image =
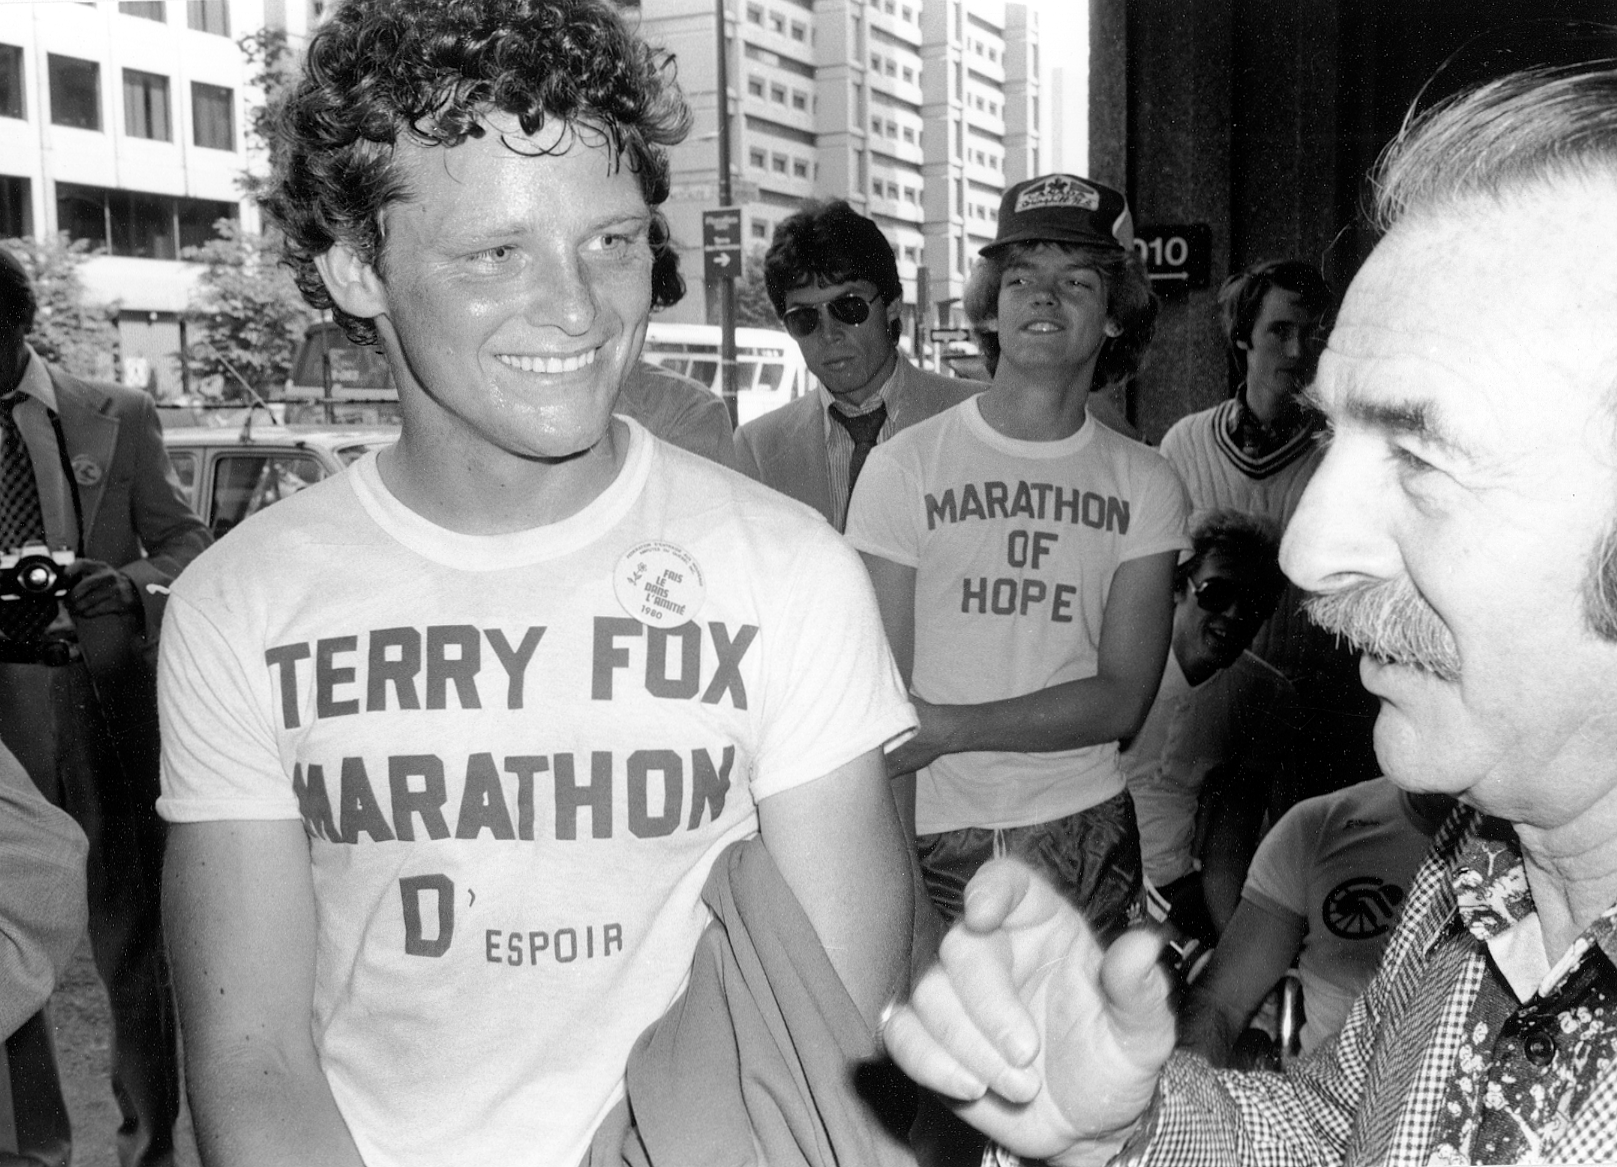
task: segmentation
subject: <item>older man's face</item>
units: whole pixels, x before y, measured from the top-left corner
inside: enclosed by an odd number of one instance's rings
[[[1339,597],[1362,585],[1373,589],[1363,603],[1347,600],[1336,620],[1366,648],[1360,676],[1381,704],[1374,740],[1385,773],[1405,787],[1449,792],[1513,821],[1548,827],[1568,822],[1611,793],[1617,749],[1617,646],[1590,631],[1583,602],[1593,553],[1617,510],[1617,184],[1607,180],[1544,186],[1499,205],[1480,203],[1400,226],[1380,245],[1354,281],[1319,368],[1316,393],[1335,430],[1332,443],[1286,534],[1281,563],[1300,587]]]

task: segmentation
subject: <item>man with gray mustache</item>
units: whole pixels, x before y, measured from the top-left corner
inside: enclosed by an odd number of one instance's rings
[[[1102,953],[1082,920],[1028,870],[1008,861],[987,865],[967,890],[964,918],[884,1033],[895,1059],[995,1140],[985,1163],[1036,1155],[1054,1164],[1608,1162],[1617,1159],[1617,432],[1614,422],[1617,320],[1617,68],[1606,64],[1506,76],[1444,105],[1405,129],[1376,174],[1377,207],[1385,235],[1354,280],[1321,363],[1313,395],[1332,425],[1331,444],[1286,533],[1281,564],[1296,583],[1319,596],[1315,616],[1362,649],[1361,681],[1380,702],[1374,741],[1384,773],[1405,790],[1453,794],[1462,804],[1438,832],[1381,967],[1337,1038],[1278,1075],[1214,1072],[1198,1056],[1173,1053],[1174,1023],[1153,937],[1131,932]]]

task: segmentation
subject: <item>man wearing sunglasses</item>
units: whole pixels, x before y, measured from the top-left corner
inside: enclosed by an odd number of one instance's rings
[[[1209,841],[1205,872],[1198,862],[1196,842],[1198,810],[1206,785],[1220,844],[1238,825],[1230,820],[1249,805],[1260,813],[1290,750],[1294,693],[1282,674],[1246,649],[1276,604],[1285,582],[1278,565],[1278,533],[1261,518],[1234,511],[1215,511],[1200,517],[1192,530],[1192,553],[1176,568],[1172,646],[1157,696],[1142,728],[1120,757],[1139,825],[1143,866],[1153,913],[1202,946],[1212,944],[1236,905],[1251,846],[1230,857]],[[1222,894],[1216,901],[1203,890],[1204,878]]]
[[[1150,339],[1157,307],[1132,242],[1129,212],[1121,192],[1059,173],[1016,184],[1004,196],[996,240],[986,247],[968,286],[965,305],[996,371],[987,391],[897,437],[872,455],[855,494],[847,534],[870,570],[894,655],[911,683],[920,732],[887,755],[890,775],[918,773],[915,795],[921,866],[932,901],[947,920],[959,914],[966,880],[994,854],[1017,853],[1047,872],[1105,935],[1120,931],[1142,907],[1138,835],[1116,747],[1138,731],[1157,692],[1171,633],[1173,572],[1179,551],[1188,546],[1184,486],[1159,454],[1086,418],[1090,390],[1131,374]]]
[[[870,450],[897,432],[962,401],[983,388],[982,384],[921,372],[897,350],[902,287],[892,250],[877,225],[841,200],[808,205],[779,224],[765,259],[765,282],[772,303],[821,386],[816,391],[743,425],[735,437],[737,466],[751,477],[816,509],[840,531],[844,528],[851,492]]]

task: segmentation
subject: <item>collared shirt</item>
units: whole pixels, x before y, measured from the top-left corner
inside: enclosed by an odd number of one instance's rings
[[[40,401],[54,413],[57,409],[55,388],[43,361],[29,345],[28,350],[28,358],[21,378],[17,387],[18,390]]]
[[[1516,1150],[1500,1149],[1525,1161],[1617,1162],[1617,1075],[1611,1072],[1609,1023],[1593,1021],[1596,1008],[1606,1014],[1617,904],[1590,926],[1552,968],[1545,957],[1513,827],[1462,806],[1444,825],[1416,879],[1378,975],[1352,1010],[1340,1036],[1276,1075],[1212,1071],[1200,1057],[1179,1052],[1168,1063],[1155,1103],[1118,1162],[1162,1164],[1389,1164],[1412,1167],[1467,1161],[1486,1147],[1457,1145],[1457,1138],[1475,1140],[1488,1124],[1484,1119],[1465,1131],[1466,1103],[1454,1115],[1449,1102],[1470,1082],[1470,1098],[1486,1101],[1495,1083],[1498,1119],[1525,1122]],[[1503,1091],[1504,1079],[1516,1073],[1505,1057],[1529,1058],[1527,1037],[1540,1033],[1554,1045],[1555,1079],[1532,1082],[1514,1099]],[[1480,1038],[1476,1027],[1497,1010],[1498,992],[1506,995],[1505,1012],[1518,1015],[1519,1044],[1501,1045],[1493,1039],[1504,1027],[1493,1022]]]
[[[1216,407],[1213,429],[1215,442],[1231,463],[1249,478],[1262,479],[1273,475],[1306,454],[1312,447],[1315,435],[1323,424],[1323,416],[1300,401],[1289,402],[1271,423],[1265,423],[1246,405],[1245,390],[1243,385],[1237,396]]]
[[[870,413],[887,403],[887,395],[899,373],[899,364],[895,361],[894,369],[878,390],[857,407],[849,407],[838,401],[821,383],[816,390],[821,405],[833,510],[832,521],[837,532],[845,531],[850,491],[850,469],[854,446],[852,435],[830,417],[830,410],[835,409],[847,416],[855,417]],[[897,430],[896,411],[889,407],[887,417],[878,435],[878,443],[887,441]]]

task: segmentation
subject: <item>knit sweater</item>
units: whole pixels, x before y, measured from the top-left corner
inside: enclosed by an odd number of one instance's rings
[[[1165,435],[1159,449],[1184,480],[1196,512],[1220,508],[1234,509],[1264,517],[1283,531],[1324,453],[1309,426],[1267,455],[1252,458],[1241,451],[1232,435],[1241,404],[1233,398],[1213,408],[1183,417]],[[1294,679],[1299,672],[1312,668],[1311,651],[1321,634],[1309,624],[1300,607],[1303,593],[1289,584],[1273,616],[1260,630],[1250,650]]]

